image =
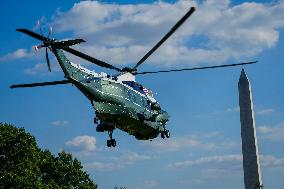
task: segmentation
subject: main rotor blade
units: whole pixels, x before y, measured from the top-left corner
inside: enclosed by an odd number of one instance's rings
[[[64,48],[74,45],[84,42],[86,42],[85,40],[81,39],[70,39],[72,40],[61,41],[57,41],[49,43],[53,46],[51,47],[58,48]]]
[[[49,38],[52,32],[53,29],[50,25],[49,30],[49,32],[47,37]]]
[[[24,33],[39,40],[43,41],[47,41],[50,39],[46,37],[45,37],[42,35],[36,33],[27,29],[16,29],[16,31]]]
[[[68,52],[84,59],[100,66],[103,67],[116,70],[119,71],[121,71],[121,69],[116,67],[112,65],[97,59],[81,52],[71,48],[69,46],[77,44],[82,42],[86,42],[82,39],[76,39],[74,40],[62,41],[57,42],[53,42],[49,45],[51,45],[55,48],[59,48],[64,50]],[[39,40],[44,41],[51,41],[50,39],[34,32],[26,29],[17,29],[15,30],[26,34]]]
[[[61,80],[63,81],[59,81],[45,82],[39,83],[23,84],[12,85],[10,86],[11,90],[13,88],[25,88],[32,87],[45,86],[54,85],[63,84],[67,84],[72,82],[68,80]]]
[[[133,70],[137,69],[137,67],[143,63],[146,59],[162,45],[176,30],[190,17],[195,10],[195,7],[191,7],[189,11],[174,25],[171,29],[157,44],[146,54],[139,61],[135,66],[133,69]]]
[[[244,65],[252,64],[257,63],[257,61],[253,61],[251,62],[240,63],[234,64],[221,65],[213,66],[199,67],[195,68],[183,69],[178,69],[168,70],[156,71],[142,72],[134,73],[134,75],[149,74],[160,73],[171,72],[188,71],[197,70],[208,69],[219,68],[226,67],[230,67]]]
[[[97,65],[103,67],[116,70],[120,72],[121,70],[121,69],[114,66],[103,61],[97,59],[86,54],[72,48],[68,47],[64,48],[61,48],[64,50],[76,56],[80,57]]]
[[[46,58],[49,72],[51,72],[51,68],[48,54],[48,49],[47,47],[45,52],[46,52],[45,56],[46,54]]]

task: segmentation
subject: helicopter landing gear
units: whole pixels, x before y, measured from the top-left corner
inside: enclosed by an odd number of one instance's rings
[[[112,138],[113,130],[109,131],[108,132],[110,139],[111,140],[107,140],[107,146],[110,147],[116,147],[116,140]]]
[[[163,131],[161,131],[161,138],[164,138],[162,139],[166,138],[170,138],[170,131],[166,129]]]
[[[99,120],[96,116],[94,119],[94,123],[97,125],[99,122]]]

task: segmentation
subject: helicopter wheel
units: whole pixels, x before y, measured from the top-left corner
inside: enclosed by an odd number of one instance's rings
[[[111,142],[112,147],[116,147],[116,140],[114,139],[112,139]]]
[[[107,140],[107,147],[111,147],[112,146],[111,141],[112,140]]]
[[[161,132],[161,138],[163,139],[167,138],[170,138],[170,131],[169,130],[165,130]]]
[[[163,131],[165,132],[165,134],[166,138],[170,138],[170,131],[168,130]]]
[[[111,140],[107,140],[107,147],[116,147],[116,140],[114,139],[109,139]]]
[[[161,138],[164,139],[165,138],[165,134],[163,130],[161,133]]]
[[[97,124],[99,123],[99,121],[97,117],[94,118],[94,123]]]
[[[107,140],[107,146],[110,147],[116,147],[116,140],[112,138],[113,130],[109,131],[108,132],[110,139],[111,140]]]

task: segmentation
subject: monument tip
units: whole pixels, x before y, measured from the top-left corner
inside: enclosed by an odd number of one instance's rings
[[[241,73],[239,80],[242,81],[240,80],[244,80],[248,81],[248,79],[245,71],[243,67]]]

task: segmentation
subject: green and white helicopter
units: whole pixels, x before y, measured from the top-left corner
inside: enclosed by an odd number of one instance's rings
[[[36,46],[36,50],[45,46],[46,58],[49,71],[51,71],[50,67],[50,63],[48,55],[48,49],[55,55],[65,76],[66,80],[38,83],[11,85],[11,88],[19,88],[45,86],[71,83],[79,89],[90,101],[95,111],[96,116],[94,120],[97,132],[108,132],[110,138],[107,142],[107,147],[116,147],[116,141],[113,137],[113,131],[117,128],[134,136],[139,140],[150,140],[155,138],[160,134],[162,138],[170,138],[170,133],[166,126],[169,120],[169,116],[167,112],[163,110],[153,96],[153,92],[135,81],[135,75],[151,74],[165,72],[173,72],[191,70],[195,70],[243,65],[256,63],[250,62],[226,65],[212,66],[195,68],[142,72],[138,72],[137,68],[171,36],[192,14],[196,10],[192,6],[189,10],[170,30],[145,56],[143,56],[133,68],[126,67],[121,69],[113,65],[97,59],[70,47],[71,46],[86,41],[79,39],[61,41],[49,38],[50,32],[47,37],[26,29],[17,29],[17,31],[24,33],[43,42],[42,45]],[[65,55],[64,51],[68,52],[83,59],[102,67],[115,70],[119,73],[115,75],[111,76],[104,73],[97,73],[87,69],[77,64],[70,62]]]

